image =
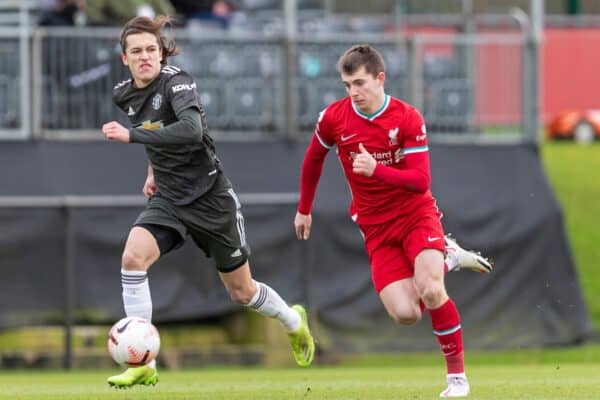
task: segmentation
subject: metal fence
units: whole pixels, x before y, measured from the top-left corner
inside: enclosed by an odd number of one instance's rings
[[[31,134],[30,129],[30,53],[29,49],[30,25],[30,15],[27,8],[20,3],[0,2],[0,139],[21,139],[26,138]]]
[[[526,101],[537,101],[536,93],[527,93],[525,73],[529,71],[531,80],[536,79],[536,70],[526,66],[528,48],[526,36],[518,33],[463,35],[452,32],[443,34],[402,36],[390,35],[368,35],[353,36],[325,35],[314,37],[302,35],[291,40],[280,36],[203,34],[195,35],[191,30],[182,30],[175,33],[182,53],[171,61],[195,76],[211,130],[218,139],[302,137],[309,134],[318,114],[328,103],[346,95],[336,68],[338,56],[353,43],[370,43],[380,50],[386,62],[386,91],[417,106],[424,114],[432,140],[522,140],[536,136],[526,131]],[[25,51],[18,33],[8,38],[0,37],[0,131],[13,129],[15,133],[3,137],[24,138],[31,134],[42,138],[102,139],[98,129],[104,122],[114,119],[125,122],[125,116],[112,105],[112,86],[127,76],[127,69],[121,64],[117,30],[104,28],[34,28],[29,31]],[[30,79],[21,79],[30,65]],[[33,102],[25,101],[30,93]]]

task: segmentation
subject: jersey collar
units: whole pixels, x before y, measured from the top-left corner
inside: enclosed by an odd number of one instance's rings
[[[385,95],[384,102],[380,108],[374,112],[370,114],[360,111],[358,107],[351,101],[352,107],[356,114],[361,117],[371,121],[373,120],[385,112],[390,102],[390,96],[386,94]]]

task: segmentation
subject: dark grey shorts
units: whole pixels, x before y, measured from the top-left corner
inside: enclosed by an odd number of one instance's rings
[[[175,205],[167,199],[158,194],[153,196],[149,199],[145,209],[138,217],[134,225],[148,224],[167,227],[178,232],[181,237],[181,246],[187,235],[191,236],[196,244],[210,257],[214,258],[218,270],[222,272],[229,272],[234,270],[245,263],[250,253],[250,249],[246,241],[243,215],[241,211],[241,205],[228,179],[221,174],[214,186],[211,190],[190,204],[181,206]]]

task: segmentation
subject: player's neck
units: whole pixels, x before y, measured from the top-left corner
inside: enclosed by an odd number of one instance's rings
[[[149,81],[145,81],[134,79],[134,87],[137,89],[142,89],[150,85],[154,80],[154,79]]]
[[[382,90],[372,103],[368,105],[363,109],[363,108],[358,107],[361,112],[367,114],[372,114],[381,109],[381,108],[384,104],[385,100],[385,92]]]

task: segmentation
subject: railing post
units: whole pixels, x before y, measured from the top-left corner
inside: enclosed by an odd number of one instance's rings
[[[44,81],[42,63],[42,51],[43,31],[39,29],[34,29],[32,36],[32,54],[31,58],[32,62],[31,81],[32,85],[31,90],[32,95],[31,110],[32,115],[31,122],[32,133],[33,137],[42,137],[42,120],[43,94],[43,87]]]
[[[68,370],[72,369],[73,349],[72,331],[73,327],[74,277],[74,264],[75,250],[73,225],[72,216],[72,211],[67,201],[63,205],[63,210],[65,221],[65,280],[64,329],[64,359],[63,361],[64,369]]]
[[[416,36],[412,36],[408,38],[407,45],[409,92],[409,102],[415,107],[422,112],[424,103],[423,98],[423,71],[420,46],[421,44]]]
[[[29,34],[30,25],[29,20],[29,5],[24,1],[19,8],[19,42],[20,64],[20,108],[21,136],[23,139],[27,138],[31,135],[30,128],[30,123],[31,111],[30,106],[31,102],[30,73]]]
[[[284,49],[284,64],[285,68],[284,83],[284,115],[285,121],[284,126],[285,132],[284,137],[287,139],[296,139],[298,135],[297,110],[297,81],[296,77],[297,43],[297,29],[296,25],[297,13],[297,4],[296,0],[285,0],[283,4],[286,28],[283,45]]]

